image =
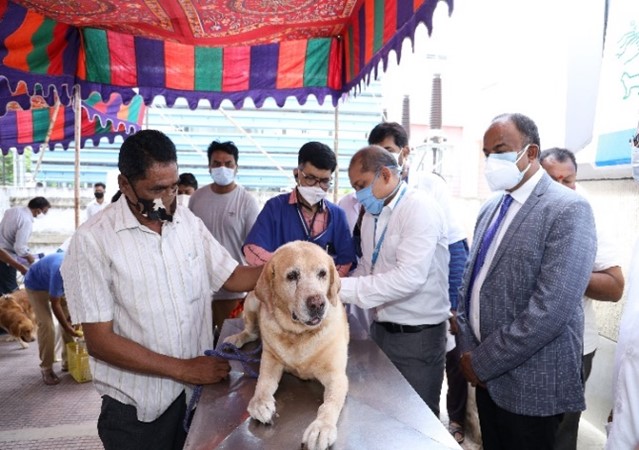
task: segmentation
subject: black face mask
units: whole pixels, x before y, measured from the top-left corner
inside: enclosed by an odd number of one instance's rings
[[[173,201],[169,207],[170,213],[166,208],[162,199],[161,198],[155,199],[149,199],[141,198],[134,189],[132,183],[130,185],[137,198],[137,204],[130,201],[127,196],[127,201],[137,209],[142,216],[154,221],[172,221],[177,204],[177,197],[174,198]]]
[[[94,195],[96,199],[102,199],[104,196],[104,192],[94,192]]]

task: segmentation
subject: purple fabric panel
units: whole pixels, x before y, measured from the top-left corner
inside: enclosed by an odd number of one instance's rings
[[[250,70],[249,87],[251,90],[260,89],[275,89],[278,71],[279,49],[279,44],[270,44],[268,45],[251,46],[251,51]]]
[[[164,45],[162,41],[135,37],[135,46],[137,73],[137,78],[144,86],[155,87],[165,87],[165,70]]]
[[[0,117],[0,147],[5,155],[7,154],[10,147],[14,146],[17,141],[17,123],[15,115],[11,113]]]
[[[77,69],[80,45],[80,34],[79,29],[73,27],[69,27],[65,35],[65,39],[67,44],[63,52],[63,73],[70,75],[75,76]]]

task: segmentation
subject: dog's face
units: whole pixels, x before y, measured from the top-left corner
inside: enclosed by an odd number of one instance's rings
[[[329,308],[337,306],[340,280],[332,259],[325,251],[315,244],[302,241],[295,241],[280,247],[274,254],[265,267],[255,289],[256,296],[279,318],[296,328],[318,327],[329,312]]]
[[[14,300],[5,296],[5,298],[0,299],[0,325],[12,336],[20,339],[25,342],[33,342],[35,339],[35,334],[36,328],[34,323],[26,314],[22,307]]]

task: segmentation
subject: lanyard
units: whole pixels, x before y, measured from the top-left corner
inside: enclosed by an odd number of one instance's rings
[[[381,249],[382,244],[384,240],[387,229],[390,222],[390,217],[385,226],[380,238],[375,246],[372,256],[371,261],[371,266],[369,274],[372,275]],[[408,188],[406,186],[402,191],[395,205],[394,209],[401,200]],[[376,216],[375,221],[375,226],[374,237],[376,233],[378,219]]]
[[[317,209],[313,214],[312,219],[311,217],[310,227],[308,226],[301,210],[301,207],[298,202],[297,211],[305,232],[307,236],[307,241],[312,241],[312,232],[315,220],[320,210],[320,204]]]

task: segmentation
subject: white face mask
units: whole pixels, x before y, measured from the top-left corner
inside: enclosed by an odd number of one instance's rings
[[[235,177],[235,170],[225,167],[217,167],[215,168],[211,168],[210,171],[211,176],[215,184],[222,186],[228,186],[234,181]]]
[[[297,188],[300,195],[312,206],[318,203],[322,200],[327,196],[327,192],[318,186],[298,186]]]
[[[524,170],[520,172],[516,164],[525,154],[530,144],[520,151],[522,155],[518,156],[520,152],[510,152],[490,154],[487,159],[484,172],[488,185],[492,191],[506,190],[514,187],[520,182],[530,166],[530,163]]]
[[[177,196],[177,201],[178,205],[181,205],[185,207],[188,207],[190,199],[191,196],[186,194],[181,194]]]

